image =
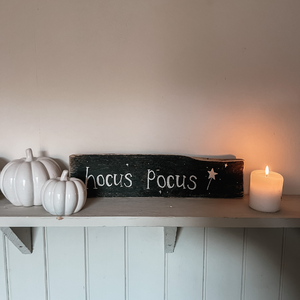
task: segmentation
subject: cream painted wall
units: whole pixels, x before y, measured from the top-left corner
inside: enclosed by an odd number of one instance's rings
[[[298,169],[300,165],[299,153],[300,149],[300,41],[298,32],[300,3],[296,0],[281,1],[277,0],[251,1],[242,0],[214,1],[173,0],[135,1],[90,1],[0,0],[0,63],[1,139],[0,155],[3,164],[8,160],[23,157],[26,148],[31,147],[36,155],[46,154],[67,164],[69,155],[75,153],[163,153],[205,156],[230,154],[245,159],[245,191],[248,192],[249,173],[255,169],[263,169],[267,163],[271,169],[282,174],[285,179],[284,192],[288,194],[300,194]]]

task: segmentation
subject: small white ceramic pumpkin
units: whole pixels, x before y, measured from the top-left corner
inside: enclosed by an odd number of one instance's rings
[[[40,193],[43,185],[48,179],[59,176],[61,173],[61,169],[57,163],[52,159],[48,157],[34,157],[31,149],[30,148],[26,150],[26,157],[24,158],[14,160],[5,165],[0,175],[0,188],[5,197],[15,206],[24,206],[41,205]]]
[[[87,195],[86,187],[80,179],[67,177],[69,171],[64,170],[60,178],[52,179],[48,180],[44,185],[41,192],[42,204],[46,211],[53,215],[61,216],[70,215],[77,212],[81,210],[85,204]]]

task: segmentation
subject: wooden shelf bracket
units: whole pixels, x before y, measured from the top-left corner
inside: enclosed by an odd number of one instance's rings
[[[3,233],[10,241],[21,253],[26,254],[32,254],[32,242],[31,227],[0,227],[0,229]],[[173,253],[174,251],[177,238],[177,227],[164,227],[164,237],[165,249],[165,253]]]
[[[175,246],[177,237],[177,227],[164,227],[164,231],[165,247],[165,253],[173,253],[174,251]]]
[[[3,233],[16,247],[21,253],[26,254],[31,254],[32,252],[32,241],[31,228],[29,227],[13,227],[15,228],[7,227],[0,227],[0,229]]]

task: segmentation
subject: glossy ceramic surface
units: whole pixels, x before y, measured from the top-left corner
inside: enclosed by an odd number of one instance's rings
[[[46,211],[53,215],[61,216],[70,215],[77,212],[81,210],[85,204],[87,196],[86,187],[80,179],[67,177],[68,171],[64,170],[60,178],[52,179],[48,180],[44,185],[41,192],[42,204]]]
[[[61,169],[57,163],[53,159],[46,157],[33,157],[32,150],[27,148],[25,158],[17,159],[10,162],[4,167],[0,175],[0,188],[5,197],[13,204],[17,206],[23,206],[42,205],[40,195],[43,184],[51,178],[58,177],[61,173]]]

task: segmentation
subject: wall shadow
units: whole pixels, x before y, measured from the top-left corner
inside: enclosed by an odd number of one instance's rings
[[[1,172],[4,167],[4,166],[10,161],[4,158],[0,157],[0,174]],[[3,196],[1,189],[0,191],[0,200],[5,199],[4,194]]]

